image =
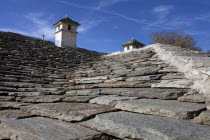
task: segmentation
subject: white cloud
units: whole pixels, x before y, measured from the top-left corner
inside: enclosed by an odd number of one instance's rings
[[[128,1],[129,0],[109,0],[103,1],[105,0],[100,0],[96,7],[84,6],[69,2],[63,1],[56,1],[59,3],[72,6],[77,8],[90,10],[92,15],[95,11],[96,11],[112,15],[120,17],[126,20],[127,20],[143,24],[148,24],[144,19],[140,20],[135,18],[129,17],[122,14],[120,14],[116,12],[112,12],[107,10],[103,10],[103,8],[111,6],[115,4]],[[103,21],[96,19],[89,20],[91,19],[85,19],[79,23],[81,23],[81,25],[78,29],[79,32],[86,32],[96,26]],[[159,25],[158,27],[160,27]]]
[[[174,17],[165,23],[166,24],[171,26],[172,27],[177,27],[175,28],[180,27],[188,27],[194,24],[194,22],[191,18],[181,17],[182,16],[178,17],[179,16],[175,17]]]
[[[150,24],[149,24],[145,27],[143,28],[146,30],[151,30],[155,28],[153,27],[161,27],[162,29],[171,30],[174,28],[169,25],[165,23],[169,22],[169,18],[168,17],[171,11],[174,7],[171,5],[160,5],[155,7],[154,7],[151,12],[153,13],[153,16],[155,16],[151,22],[150,20]]]
[[[192,35],[205,35],[207,33],[203,31],[200,31],[191,29],[187,30],[189,29],[185,30],[184,29],[185,33]]]
[[[127,0],[101,0],[98,4],[95,9],[97,10],[101,10],[103,8],[111,6],[116,4],[119,3],[129,1]]]
[[[79,5],[74,3],[62,1],[63,2],[59,1],[57,2],[60,3],[82,9],[85,9],[90,11],[99,12],[105,13],[114,16],[119,17],[126,20],[137,23],[147,25],[142,28],[145,30],[152,30],[155,28],[167,30],[182,29],[186,30],[187,28],[192,26],[196,21],[209,19],[210,14],[201,15],[194,19],[193,18],[189,18],[177,16],[175,17],[170,15],[170,14],[174,8],[174,6],[170,5],[160,5],[153,8],[152,7],[152,12],[156,18],[153,18],[153,20],[148,20],[144,18],[141,19],[129,16],[116,12],[109,10],[104,9],[104,8],[112,5],[117,3],[127,1],[125,0],[109,0],[103,1],[101,0],[101,2],[99,2],[98,6],[94,7],[88,6]],[[85,32],[96,26],[102,22],[94,22],[98,20],[89,21],[86,19],[82,24],[80,28],[79,29],[80,32]],[[202,32],[198,32],[191,30],[190,33],[193,34],[197,34]]]
[[[169,15],[169,14],[174,7],[171,5],[160,5],[156,7],[153,9],[153,12],[160,18],[164,18]]]
[[[49,19],[44,18],[44,17],[41,13],[40,15],[35,13],[35,14],[33,13],[31,13],[27,15],[26,18],[30,21],[31,21],[34,28],[32,34],[34,34],[38,36],[45,35],[47,39],[52,39],[54,38],[54,34],[55,30],[52,25],[53,24],[49,22]]]
[[[121,14],[119,13],[106,10],[102,10],[101,7],[99,10],[97,7],[97,9],[94,7],[86,6],[82,6],[74,3],[62,1],[56,1],[59,3],[72,6],[77,8],[91,10],[100,12],[116,16],[124,19],[130,21],[142,24],[146,24],[144,25],[159,27],[165,29],[170,29],[168,28],[167,27],[155,24],[152,23],[147,21],[146,19],[141,19],[141,20],[137,18],[135,18]],[[80,29],[81,32],[84,29]],[[121,0],[117,0],[118,2]],[[124,1],[126,0],[122,0],[120,1]]]
[[[210,13],[207,13],[200,15],[194,18],[194,20],[203,21],[205,21],[210,22]]]
[[[20,30],[12,28],[0,28],[0,31],[8,32],[12,32],[26,35],[31,36],[35,36],[38,37],[36,35],[32,35],[31,33],[23,31],[24,30]]]
[[[28,21],[30,25],[30,28],[26,28],[26,26],[24,30],[23,30],[12,28],[0,28],[1,31],[9,32],[13,32],[18,33],[29,36],[32,36],[40,38],[41,38],[43,34],[44,35],[47,36],[44,38],[48,39],[52,39],[54,38],[54,34],[55,30],[52,26],[52,22],[51,24],[48,20],[50,19],[45,18],[42,13],[31,13],[25,16]]]
[[[81,21],[81,26],[79,26],[78,31],[79,32],[86,32],[96,26],[102,21],[100,20],[92,20],[88,19],[90,20],[85,20]]]
[[[185,17],[182,15],[178,15],[176,16],[170,15],[171,12],[174,8],[174,6],[170,5],[160,5],[158,6],[153,8],[152,12],[155,14],[156,18],[156,19],[153,20],[153,24],[157,25],[166,26],[164,27],[169,27],[169,29],[181,29],[185,31],[187,30],[187,29],[189,30],[191,34],[202,34],[204,33],[199,31],[199,32],[195,30],[194,32],[193,27],[193,25],[197,24],[197,23],[202,21],[205,22],[210,22],[210,13],[201,14],[197,16],[193,17]],[[191,28],[191,30],[190,30],[187,28]],[[150,27],[152,27],[151,25]]]
[[[131,17],[115,12],[107,11],[103,10],[102,12],[116,16],[120,17],[126,20],[138,23],[143,24],[150,26],[154,26],[166,29],[167,29],[169,28],[159,25],[158,25],[151,23],[145,19],[140,19],[142,20],[135,18]]]
[[[170,5],[161,5],[156,7],[152,10],[155,12],[169,12],[169,10],[170,10],[174,7]]]
[[[84,6],[70,2],[64,1],[55,1],[58,3],[69,5],[73,6],[74,7],[84,9],[88,9],[92,11],[99,11],[106,7],[109,7],[114,5],[118,3],[129,1],[130,0],[100,0],[98,4],[95,6]]]

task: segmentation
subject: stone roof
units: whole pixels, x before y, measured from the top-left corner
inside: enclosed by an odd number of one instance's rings
[[[133,39],[129,41],[122,45],[124,47],[128,46],[129,45],[137,45],[141,47],[145,46],[146,45],[138,41],[133,38],[131,38]]]
[[[77,22],[73,20],[68,17],[66,17],[56,22],[53,26],[54,26],[60,22],[65,23],[71,23],[76,25],[77,26],[81,25]]]
[[[182,140],[190,139],[195,140],[210,140],[210,125],[209,121],[210,117],[209,71],[210,61],[208,55],[204,53],[169,45],[157,44],[150,45],[138,50],[112,55],[108,55],[100,56],[100,53],[90,51],[83,49],[79,49],[72,48],[68,49],[55,47],[53,43],[23,36],[16,34],[0,32],[0,139],[21,139],[25,140],[32,139],[40,140],[44,139],[49,140],[56,140],[60,139],[65,140],[76,140],[80,139],[95,140],[142,139],[158,140],[169,139],[173,140],[177,139]]]

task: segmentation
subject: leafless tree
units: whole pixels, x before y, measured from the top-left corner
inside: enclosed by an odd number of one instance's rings
[[[181,31],[179,30],[173,30],[175,31],[166,32],[168,31],[153,32],[152,35],[152,42],[155,43],[160,43],[170,45],[179,46],[184,48],[188,48],[198,51],[202,51],[202,49],[200,47],[196,46],[196,42],[194,38],[189,35],[187,35]]]

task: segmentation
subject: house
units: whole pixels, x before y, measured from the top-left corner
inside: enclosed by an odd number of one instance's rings
[[[133,40],[131,40],[126,43],[122,45],[124,47],[124,51],[128,51],[129,50],[141,48],[145,46],[145,45],[138,41],[133,38],[131,39]]]
[[[59,47],[76,47],[77,45],[76,46],[77,38],[77,33],[78,35],[77,29],[80,24],[78,22],[74,21],[67,16],[66,17],[58,21],[53,25],[56,29],[55,36],[55,45],[57,45]]]

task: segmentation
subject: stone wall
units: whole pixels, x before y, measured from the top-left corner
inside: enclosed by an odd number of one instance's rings
[[[207,107],[210,111],[210,106],[209,108],[208,103],[210,100],[210,59],[209,54],[204,53],[197,51],[186,49],[180,47],[167,45],[161,44],[153,44],[146,47],[148,49],[152,49],[156,52],[159,57],[159,58],[172,65],[178,68],[178,71],[183,72],[186,76],[188,78],[193,80],[193,84],[191,88],[196,90],[201,93],[206,97],[207,101]]]

